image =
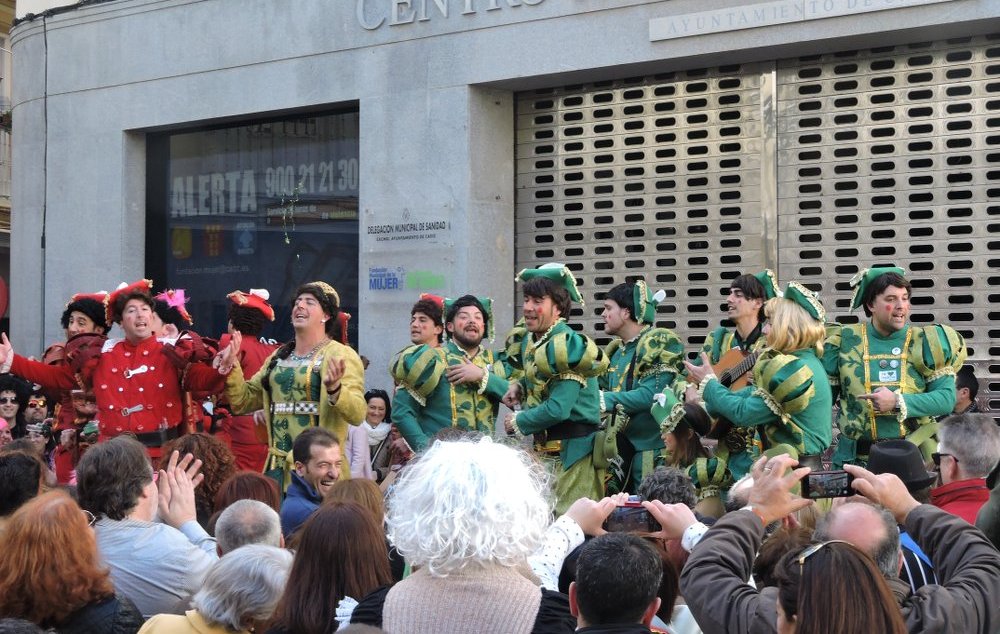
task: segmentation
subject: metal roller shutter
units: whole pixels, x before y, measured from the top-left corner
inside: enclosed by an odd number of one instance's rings
[[[516,267],[563,261],[576,273],[587,306],[575,310],[571,323],[605,343],[600,300],[612,285],[641,276],[669,293],[658,313],[658,324],[674,329],[693,351],[724,316],[723,302],[730,279],[743,272],[775,267],[782,282],[795,278],[820,292],[831,317],[843,322],[857,321],[863,313],[850,313],[848,281],[861,267],[895,262],[908,270],[914,286],[912,321],[950,323],[965,336],[981,383],[981,399],[1000,409],[1000,193],[1000,36],[886,47],[761,64],[729,66],[520,93],[517,97],[517,144]]]

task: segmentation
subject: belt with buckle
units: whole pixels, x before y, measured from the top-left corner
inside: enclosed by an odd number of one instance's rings
[[[297,402],[272,402],[270,408],[271,413],[276,414],[319,415],[319,403],[314,401],[299,401]]]
[[[180,425],[168,428],[165,428],[155,432],[135,434],[136,439],[145,446],[154,448],[162,446],[167,442],[180,436]]]

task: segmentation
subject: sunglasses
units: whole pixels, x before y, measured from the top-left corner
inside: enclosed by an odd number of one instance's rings
[[[94,514],[89,511],[85,509],[81,509],[83,514],[84,514],[88,524],[88,526],[93,526],[97,520]]]
[[[17,401],[16,397],[0,397],[0,404],[12,404],[17,402]]]
[[[43,400],[39,401],[35,400],[30,400],[27,405],[28,408],[45,408],[47,403]]]
[[[943,453],[935,452],[931,454],[933,462],[936,467],[940,467],[940,461],[943,456],[950,456],[957,463],[960,461],[953,454],[947,453]]]
[[[803,573],[804,565],[807,559],[819,551],[826,546],[833,543],[842,543],[849,544],[849,542],[842,540],[830,540],[823,542],[813,544],[805,548],[800,554],[797,560],[800,567],[800,577]]]

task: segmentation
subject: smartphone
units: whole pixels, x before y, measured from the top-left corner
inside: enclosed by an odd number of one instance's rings
[[[803,498],[812,499],[844,497],[856,495],[851,485],[854,479],[852,475],[842,470],[818,471],[809,473],[801,483],[801,494]]]
[[[642,506],[640,496],[630,496],[629,500],[622,506],[616,507],[603,524],[603,528],[609,532],[656,532],[662,529],[659,524]]]

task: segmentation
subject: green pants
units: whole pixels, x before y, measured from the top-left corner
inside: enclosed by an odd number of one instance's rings
[[[566,469],[562,469],[562,464],[558,457],[552,458],[545,458],[544,462],[551,468],[555,481],[554,491],[556,496],[556,506],[555,511],[557,516],[562,515],[578,498],[585,497],[595,500],[599,500],[604,497],[604,482],[605,470],[595,468],[592,454],[588,454]]]

